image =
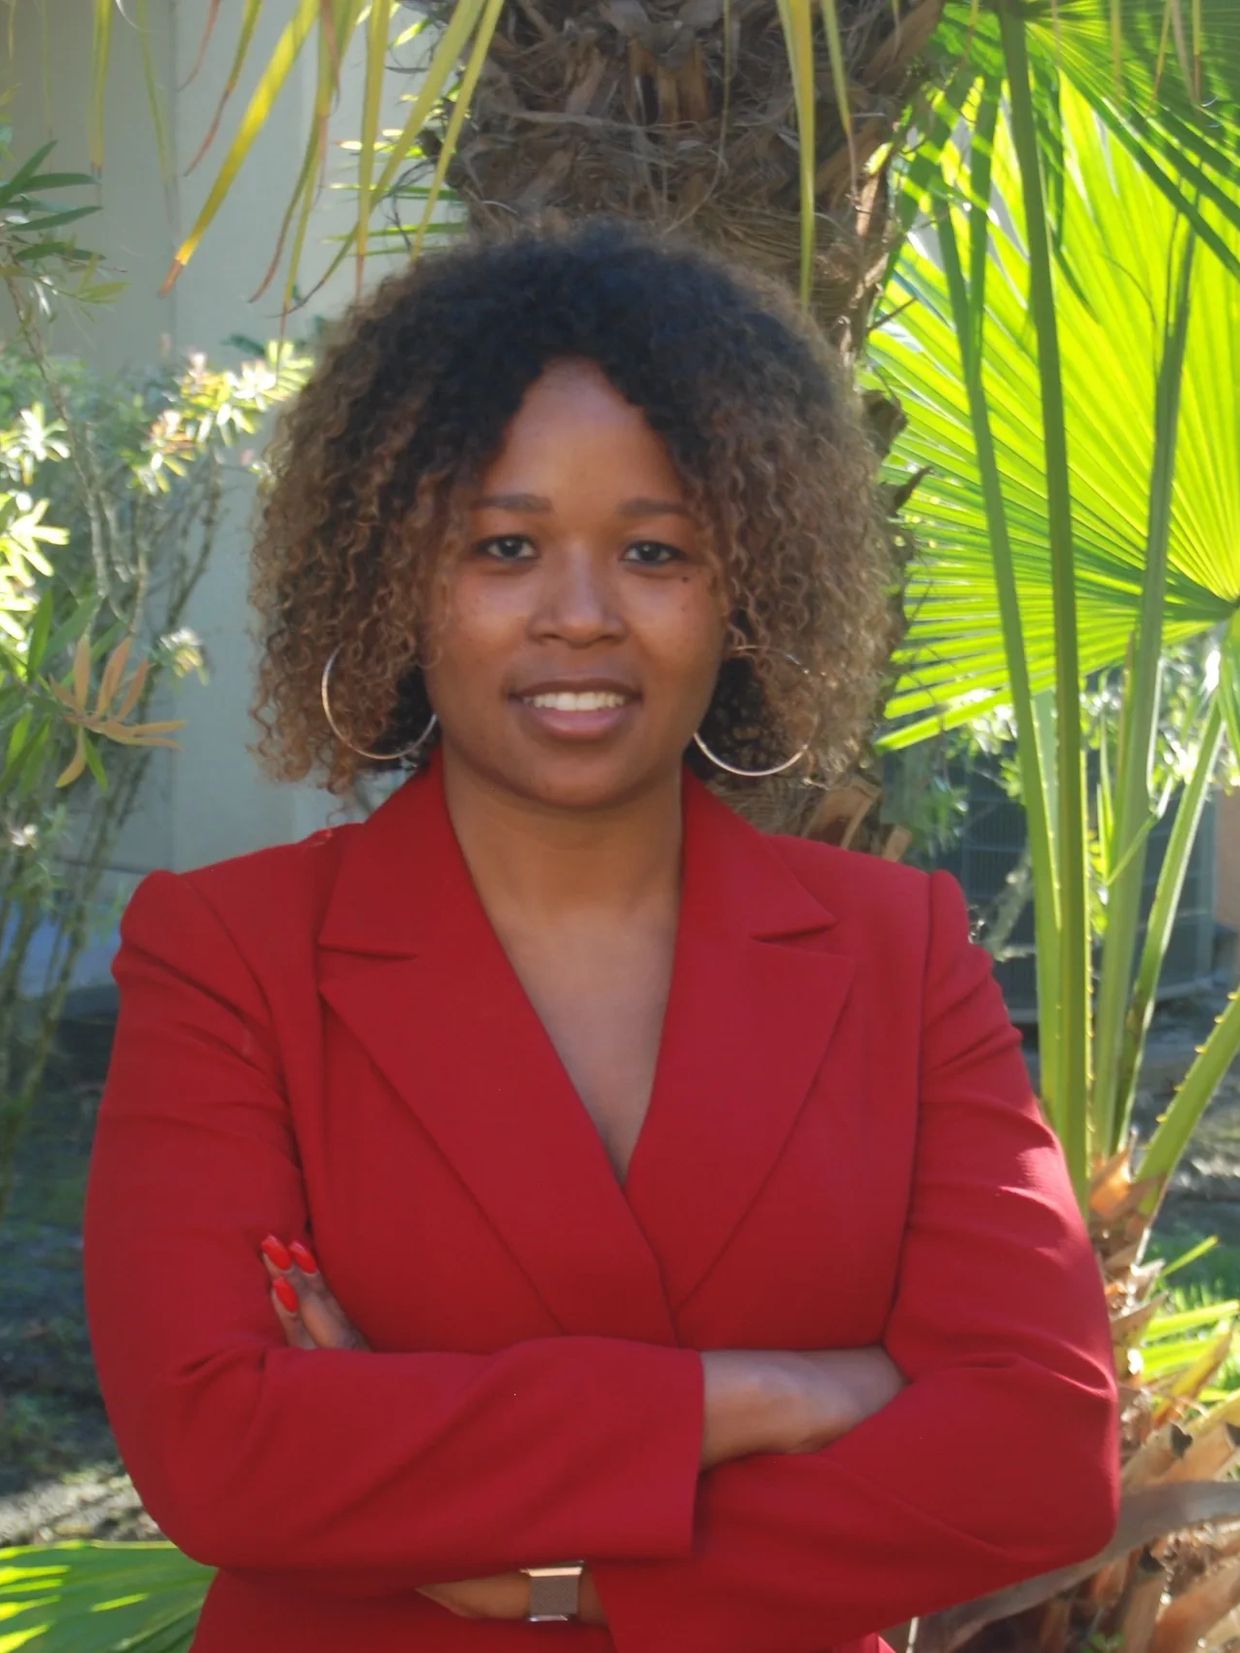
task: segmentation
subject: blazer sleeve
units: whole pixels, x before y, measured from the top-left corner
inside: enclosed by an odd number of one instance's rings
[[[152,1517],[185,1553],[212,1566],[297,1575],[298,1584],[345,1594],[376,1594],[599,1552],[623,1557],[688,1554],[701,1459],[702,1360],[694,1350],[593,1336],[537,1337],[488,1354],[297,1350],[287,1345],[273,1313],[258,1244],[270,1230],[290,1238],[307,1235],[306,1196],[263,992],[207,899],[187,876],[158,871],[144,878],[126,908],[114,970],[121,1008],[93,1147],[83,1219],[87,1316],[102,1394],[121,1454]]]
[[[1102,1280],[1056,1138],[1043,1119],[987,951],[970,941],[964,893],[952,875],[938,870],[927,881],[931,923],[925,969],[920,1106],[913,1181],[896,1294],[882,1341],[908,1383],[889,1404],[816,1454],[752,1456],[720,1466],[702,1477],[692,1557],[634,1563],[609,1558],[591,1566],[619,1653],[749,1653],[756,1647],[811,1653],[1091,1556],[1110,1542],[1118,1519],[1118,1409],[1113,1354]]]

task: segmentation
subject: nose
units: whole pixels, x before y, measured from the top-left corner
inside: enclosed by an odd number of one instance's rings
[[[604,637],[620,635],[624,629],[615,578],[603,557],[583,544],[546,557],[543,566],[543,578],[538,582],[536,606],[532,619],[535,635],[557,636],[578,644]]]

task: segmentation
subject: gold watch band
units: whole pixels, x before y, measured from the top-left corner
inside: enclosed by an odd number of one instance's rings
[[[526,1567],[520,1569],[530,1580],[530,1596],[526,1622],[563,1622],[576,1619],[579,1609],[579,1587],[585,1561],[576,1561],[549,1565]]]

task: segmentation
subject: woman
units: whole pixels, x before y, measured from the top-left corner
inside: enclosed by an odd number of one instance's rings
[[[197,1653],[499,1653],[549,1637],[575,1653],[877,1653],[883,1627],[1095,1553],[1116,1519],[1116,1396],[1102,1286],[1058,1148],[1030,1091],[1016,1034],[955,880],[753,824],[785,819],[849,763],[884,665],[888,591],[866,445],[824,345],[780,294],[697,253],[603,222],[566,236],[460,248],[393,276],[348,316],[277,442],[252,591],[264,625],[260,754],[278,779],[320,768],[335,791],[398,754],[414,771],[368,819],[183,874],[150,873],[127,907],[115,969],[122,1005],[87,1193],[87,1301],[102,1388],[123,1455],[154,1518],[188,1553],[218,1567],[194,1644]],[[706,782],[751,788],[741,813]]]

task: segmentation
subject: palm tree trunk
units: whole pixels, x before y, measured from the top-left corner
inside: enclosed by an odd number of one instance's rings
[[[788,46],[776,6],[765,0],[673,0],[515,0],[504,8],[448,180],[476,225],[494,230],[516,222],[555,223],[609,211],[667,228],[688,227],[697,238],[797,286],[800,251],[800,164]],[[920,73],[919,58],[942,14],[944,0],[836,0],[851,113],[851,146],[838,108],[825,38],[817,29],[815,52],[818,244],[811,308],[825,331],[857,349],[884,273],[889,232],[887,163],[866,171],[877,151],[897,138]],[[454,7],[440,0],[428,9],[445,20]]]
[[[496,234],[521,224],[554,227],[603,211],[669,230],[682,229],[727,255],[797,288],[801,259],[800,160],[789,51],[776,5],[760,0],[515,0],[505,6],[447,178],[475,227]],[[889,158],[869,166],[883,145],[893,151],[919,77],[919,58],[941,16],[944,0],[836,0],[851,114],[851,138],[840,115],[824,32],[815,30],[817,241],[809,308],[850,369],[861,350],[891,249]],[[897,404],[870,395],[864,405],[873,444],[884,457],[903,421]],[[829,837],[836,811],[817,792],[808,798],[799,829]],[[857,848],[880,848],[888,829],[852,817],[849,841]],[[892,652],[906,631],[900,595],[890,614]],[[894,533],[891,541],[901,567],[912,553],[908,533]],[[428,11],[444,22],[454,9],[450,0],[439,0]],[[859,771],[876,792],[876,765],[871,754]]]

